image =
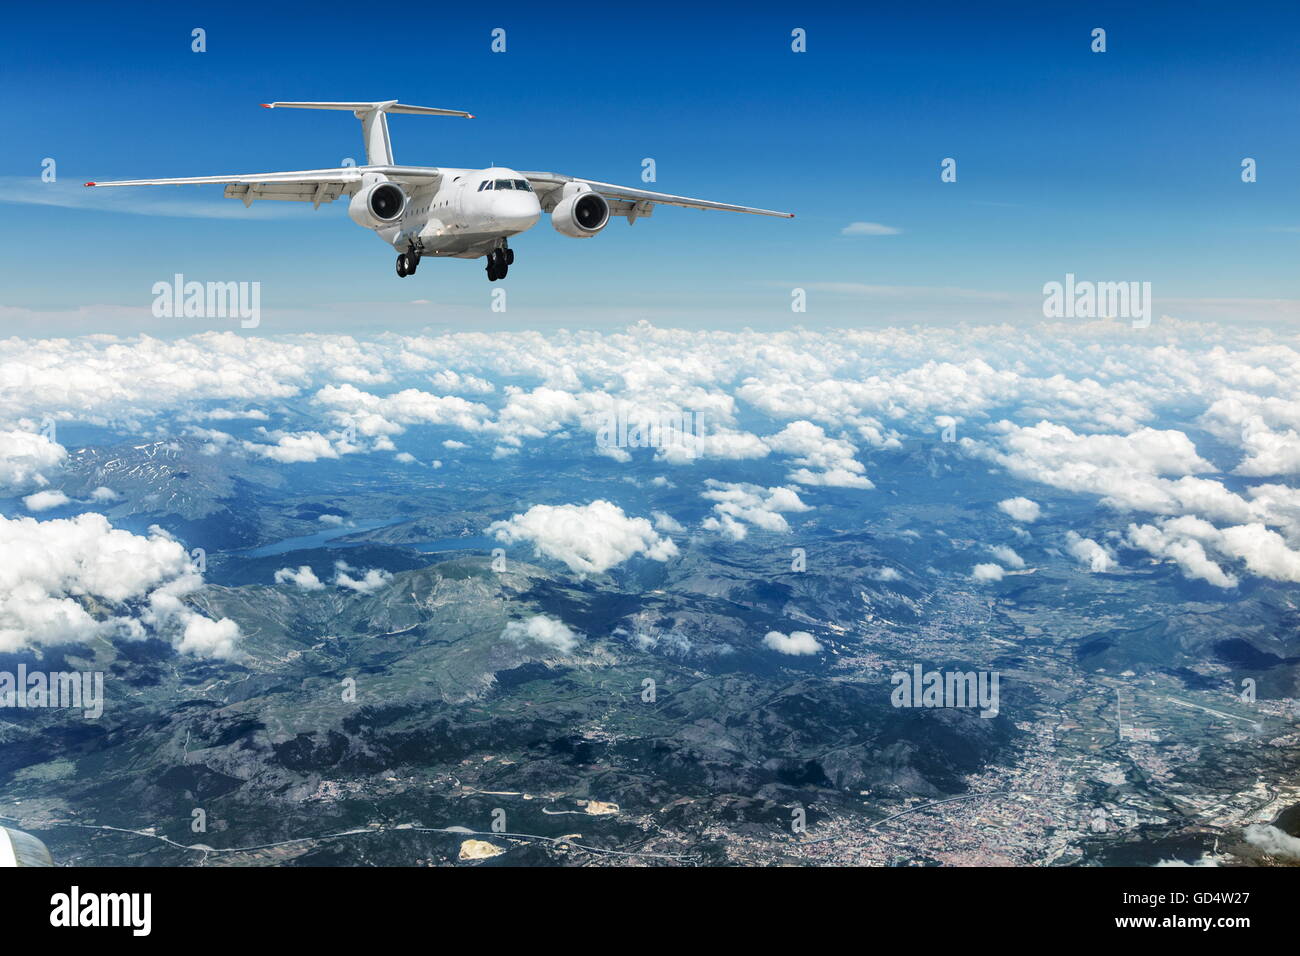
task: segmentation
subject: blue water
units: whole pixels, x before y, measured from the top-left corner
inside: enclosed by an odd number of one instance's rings
[[[246,557],[254,558],[284,554],[290,552],[325,547],[334,539],[359,532],[388,526],[407,519],[362,519],[346,526],[328,528],[309,535],[296,536],[239,553]],[[389,545],[393,547],[411,548],[426,553],[455,550],[487,550],[500,545],[491,538],[477,536],[451,538]],[[334,548],[348,548],[367,544],[385,546],[384,542],[360,541],[347,541],[334,544]]]
[[[330,527],[315,533],[283,539],[279,541],[240,553],[247,557],[260,557],[283,554],[288,552],[322,547],[332,539],[362,531],[388,526],[402,519],[383,518],[359,520],[343,526]],[[338,545],[343,547],[352,546],[361,542],[349,542]]]
[[[452,550],[490,550],[496,547],[502,547],[501,543],[492,538],[476,536],[461,537],[411,543],[401,546],[412,548],[424,553],[428,553]]]

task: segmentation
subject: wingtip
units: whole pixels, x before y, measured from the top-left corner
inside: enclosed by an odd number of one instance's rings
[[[261,107],[269,109],[274,108],[272,104],[264,103],[263,103],[259,105],[261,106]]]
[[[789,213],[785,215],[787,218],[791,218],[791,219],[795,218],[795,214],[793,213]]]
[[[90,181],[92,182],[87,182],[83,183],[84,187],[93,187],[97,185],[96,182]]]

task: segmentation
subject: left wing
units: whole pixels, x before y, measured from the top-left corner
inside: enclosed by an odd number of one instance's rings
[[[669,205],[695,209],[729,211],[793,219],[794,213],[782,212],[660,193],[546,172],[523,172],[533,187],[544,211],[550,213],[559,202],[564,185],[571,182],[585,183],[610,202],[610,215],[626,216],[630,222],[651,215],[654,205]]]
[[[330,169],[233,175],[84,183],[88,187],[226,184],[225,197],[242,199],[246,206],[259,199],[313,202],[317,207],[323,202],[332,202],[343,194],[353,191],[366,172],[383,174],[391,181],[415,185],[435,185],[442,179],[442,169],[436,168],[398,166],[347,166]]]

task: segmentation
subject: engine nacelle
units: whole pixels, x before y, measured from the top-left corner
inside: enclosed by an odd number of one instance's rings
[[[552,223],[555,229],[566,236],[580,238],[593,236],[602,230],[608,223],[610,214],[609,204],[603,197],[588,188],[580,191],[574,191],[556,205],[551,214]]]
[[[378,181],[365,186],[354,195],[349,206],[349,216],[360,225],[373,229],[396,222],[404,210],[407,200],[407,196],[398,184],[388,181]]]

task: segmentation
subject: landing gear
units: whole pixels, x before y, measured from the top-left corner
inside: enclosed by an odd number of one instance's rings
[[[418,267],[421,257],[414,252],[398,254],[396,262],[396,269],[398,277],[404,277],[410,275],[414,275]]]
[[[494,250],[487,255],[486,271],[489,281],[495,281],[506,278],[508,272],[508,268],[514,261],[514,251],[507,248],[499,248]]]

